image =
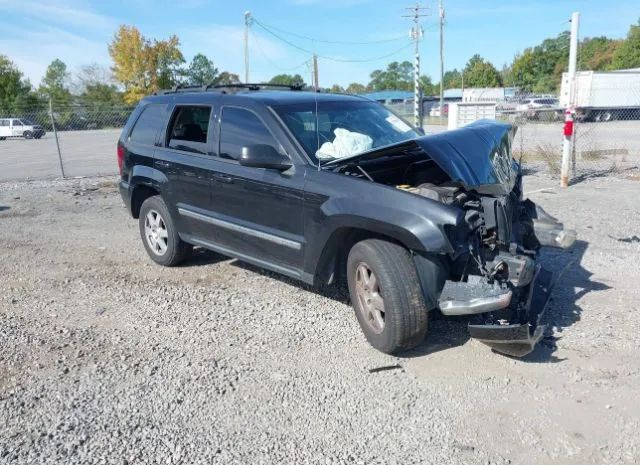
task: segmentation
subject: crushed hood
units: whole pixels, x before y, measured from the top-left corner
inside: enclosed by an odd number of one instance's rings
[[[511,153],[511,143],[516,130],[514,126],[493,120],[479,120],[461,128],[418,138],[379,148],[349,157],[330,161],[322,165],[337,167],[408,151],[421,150],[431,159],[455,182],[460,182],[465,188],[493,194],[506,194],[513,189],[519,170],[518,164],[513,160]]]

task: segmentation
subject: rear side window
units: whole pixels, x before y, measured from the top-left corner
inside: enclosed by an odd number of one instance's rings
[[[7,120],[0,120],[0,126],[9,126],[9,121]]]
[[[129,140],[138,144],[153,145],[155,144],[157,132],[161,126],[163,121],[163,113],[165,109],[165,104],[149,104],[143,110],[135,124],[130,135]]]
[[[220,148],[219,152],[221,158],[236,160],[240,158],[243,147],[258,144],[270,145],[280,152],[278,143],[263,122],[259,119],[257,115],[248,110],[234,107],[224,107],[222,114],[222,120],[220,134]]]
[[[177,106],[174,111],[167,135],[167,146],[173,149],[205,154],[209,151],[207,149],[209,121],[211,113],[211,107],[207,106]]]

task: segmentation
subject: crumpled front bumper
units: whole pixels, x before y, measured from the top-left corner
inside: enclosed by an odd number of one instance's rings
[[[512,321],[500,320],[484,324],[469,324],[468,329],[471,337],[489,346],[496,351],[510,356],[521,357],[531,352],[543,336],[545,327],[539,323],[548,303],[552,285],[552,273],[538,265],[534,278],[530,285],[524,302],[512,303],[513,308],[510,313],[516,318]]]

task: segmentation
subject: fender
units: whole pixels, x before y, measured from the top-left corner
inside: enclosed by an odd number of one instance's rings
[[[314,212],[307,210],[307,214],[314,214],[314,221],[308,222],[309,228],[305,232],[308,247],[305,259],[305,270],[314,276],[321,269],[346,238],[341,237],[341,231],[358,230],[394,239],[410,250],[422,253],[439,254],[453,254],[455,250],[448,237],[445,229],[446,225],[456,226],[464,223],[464,216],[461,210],[443,205],[432,200],[397,191],[398,197],[395,202],[375,203],[364,198],[350,197],[333,198],[326,201]]]
[[[130,188],[132,193],[136,187],[143,185],[154,188],[162,194],[168,187],[168,179],[164,173],[152,167],[144,165],[134,165],[129,181]]]

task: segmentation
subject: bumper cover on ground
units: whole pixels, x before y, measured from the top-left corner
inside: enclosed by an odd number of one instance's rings
[[[491,324],[470,324],[468,328],[471,337],[489,346],[496,351],[507,355],[520,357],[530,353],[543,336],[545,326],[539,324],[540,318],[544,312],[551,292],[552,278],[552,273],[539,267],[532,283],[531,283],[526,304],[517,311],[518,323],[511,322],[504,324],[497,323]]]

